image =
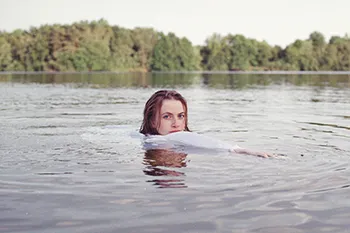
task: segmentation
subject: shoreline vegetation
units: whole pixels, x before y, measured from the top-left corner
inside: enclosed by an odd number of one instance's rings
[[[104,72],[109,73],[144,72],[235,74],[350,74],[350,38],[346,35],[342,37],[333,35],[327,42],[321,32],[313,31],[305,41],[299,39],[283,48],[277,45],[271,46],[265,41],[258,41],[239,34],[220,35],[215,33],[205,39],[205,45],[197,46],[193,45],[186,37],[180,38],[173,33],[166,34],[156,31],[152,28],[140,28],[128,29],[108,24],[107,20],[101,19],[97,21],[82,21],[67,25],[56,24],[33,27],[28,30],[16,30],[12,32],[0,32],[0,74],[61,73],[85,73]]]
[[[45,75],[73,74],[123,74],[138,73],[171,74],[233,74],[253,74],[260,75],[269,74],[292,75],[350,75],[350,71],[292,71],[280,70],[258,71],[224,71],[216,70],[212,71],[204,70],[198,70],[196,71],[149,71],[145,72],[135,71],[0,71],[0,75],[29,75],[34,74],[32,75],[41,74]]]

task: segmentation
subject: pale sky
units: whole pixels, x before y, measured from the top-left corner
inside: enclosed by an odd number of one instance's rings
[[[151,27],[164,33],[173,32],[180,37],[186,37],[195,45],[203,45],[206,38],[214,33],[218,33],[222,35],[233,34],[242,34],[247,37],[256,39],[260,41],[265,40],[271,45],[279,45],[284,47],[298,39],[307,39],[312,31],[319,31],[328,39],[333,35],[343,36],[350,31],[350,0],[212,0],[101,0],[97,1],[85,0],[0,0],[0,29],[10,32],[16,29],[29,29],[31,25],[37,27],[44,24],[69,24],[83,20],[97,20],[103,18],[107,20],[110,25],[116,25],[131,29],[135,27]]]

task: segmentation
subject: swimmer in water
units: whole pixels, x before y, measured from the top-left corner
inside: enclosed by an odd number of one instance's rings
[[[179,93],[173,90],[160,90],[155,92],[146,103],[143,114],[143,121],[140,128],[140,133],[146,135],[162,135],[164,136],[181,132],[187,132],[187,134],[191,132],[188,126],[188,112],[187,103],[184,97]],[[231,152],[241,154],[247,154],[266,158],[275,156],[275,155],[262,152],[253,151],[236,146],[233,146],[227,149]],[[204,146],[208,142],[208,138],[194,133],[190,136],[198,143],[196,143],[198,147]],[[200,140],[202,136],[204,140]]]

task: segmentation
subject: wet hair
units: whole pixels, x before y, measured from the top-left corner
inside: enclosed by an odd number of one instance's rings
[[[184,108],[185,118],[185,131],[190,131],[188,127],[187,103],[183,96],[177,92],[173,90],[159,90],[152,95],[146,103],[143,114],[143,120],[142,124],[140,128],[140,133],[147,135],[147,134],[152,135],[159,135],[158,130],[160,120],[155,118],[160,117],[160,111],[162,104],[163,100],[177,100],[181,102]]]

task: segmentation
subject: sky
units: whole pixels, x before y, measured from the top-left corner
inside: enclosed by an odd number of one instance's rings
[[[110,25],[115,25],[131,29],[138,27],[150,27],[165,33],[172,32],[181,37],[186,37],[195,45],[203,45],[206,39],[214,33],[218,33],[222,35],[233,34],[241,34],[246,37],[268,42],[271,45],[279,45],[284,47],[298,39],[306,40],[313,31],[320,31],[328,40],[332,35],[343,36],[350,31],[350,15],[348,11],[350,4],[350,0],[222,0],[101,0],[97,1],[85,0],[0,0],[0,30],[10,32],[16,29],[28,30],[31,26],[36,27],[46,24],[70,24],[83,20],[89,21],[103,19],[107,20]]]

